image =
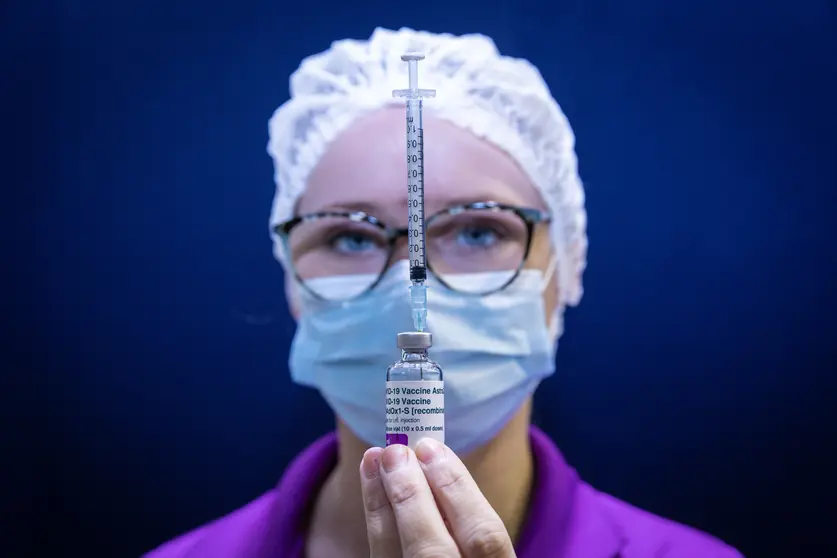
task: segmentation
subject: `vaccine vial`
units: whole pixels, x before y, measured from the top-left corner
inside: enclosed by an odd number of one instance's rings
[[[432,438],[444,444],[444,391],[443,372],[439,366],[428,358],[428,350],[432,345],[432,335],[428,332],[406,332],[397,334],[397,346],[402,352],[402,358],[387,369],[386,388],[386,445],[401,444],[413,449],[422,438]]]

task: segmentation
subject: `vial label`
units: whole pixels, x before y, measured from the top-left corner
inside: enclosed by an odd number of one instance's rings
[[[402,444],[414,449],[421,438],[431,438],[443,443],[445,442],[444,429],[444,381],[391,381],[386,383],[386,445]]]

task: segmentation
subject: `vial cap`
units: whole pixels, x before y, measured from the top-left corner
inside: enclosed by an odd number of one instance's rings
[[[424,349],[430,348],[432,345],[432,335],[428,332],[403,332],[397,334],[397,345],[399,349],[407,350]]]

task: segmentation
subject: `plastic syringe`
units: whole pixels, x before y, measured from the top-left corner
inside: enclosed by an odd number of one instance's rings
[[[408,213],[409,217],[408,228],[409,235],[408,242],[410,273],[410,296],[414,326],[416,331],[425,331],[427,324],[427,296],[425,283],[427,276],[426,265],[424,215],[424,165],[422,99],[435,97],[435,90],[418,88],[418,62],[424,59],[424,55],[419,53],[406,53],[400,58],[408,64],[409,89],[393,90],[393,97],[406,99],[406,111],[408,186]]]

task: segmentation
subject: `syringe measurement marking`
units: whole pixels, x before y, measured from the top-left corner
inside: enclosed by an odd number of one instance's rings
[[[407,119],[407,157],[409,177],[408,185],[409,241],[409,249],[411,262],[410,271],[410,279],[415,282],[423,282],[426,278],[426,262],[424,220],[425,216],[424,209],[423,142],[422,101],[418,99],[409,99],[407,103],[408,112]],[[418,105],[418,127],[416,123],[416,105]]]
[[[422,179],[423,169],[421,163],[421,153],[418,133],[412,109],[410,113],[407,118],[408,122],[408,160],[410,179],[408,186],[408,203],[411,252],[411,268],[421,266],[423,262],[423,253],[424,249],[421,227],[423,217],[421,213],[422,205],[423,183]],[[409,103],[413,109],[413,102]]]

